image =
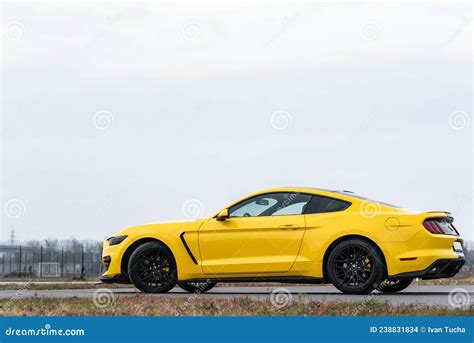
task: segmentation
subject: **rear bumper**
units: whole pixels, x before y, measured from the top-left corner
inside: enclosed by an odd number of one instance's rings
[[[425,280],[434,279],[448,278],[452,277],[457,274],[462,267],[465,263],[465,258],[458,258],[456,259],[439,259],[433,263],[427,268],[423,270],[419,271],[403,273],[391,276],[390,278],[397,279],[407,279],[420,278]]]

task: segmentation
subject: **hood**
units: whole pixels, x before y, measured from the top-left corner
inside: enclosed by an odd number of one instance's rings
[[[143,224],[137,226],[133,226],[119,231],[106,238],[123,235],[134,236],[141,234],[143,232],[155,232],[159,233],[161,231],[165,232],[175,231],[173,230],[182,231],[189,230],[194,228],[198,228],[208,219],[199,219],[191,221],[175,221],[155,222]]]

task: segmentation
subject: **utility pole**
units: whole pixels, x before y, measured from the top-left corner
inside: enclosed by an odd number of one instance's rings
[[[84,256],[84,247],[85,246],[81,245],[81,277],[80,275],[81,280],[85,278],[85,273]]]
[[[61,277],[65,276],[64,275],[64,249],[65,248],[61,247]]]
[[[10,233],[10,244],[13,245],[15,240],[15,236],[14,225],[12,225]]]
[[[43,267],[42,269],[43,255],[43,246],[41,246],[40,249],[40,256],[39,273],[40,279],[42,276],[42,271]]]
[[[21,278],[22,275],[22,248],[20,244],[19,251],[19,274]]]

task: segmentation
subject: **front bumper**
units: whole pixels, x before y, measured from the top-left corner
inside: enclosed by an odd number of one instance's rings
[[[130,284],[131,282],[127,275],[119,274],[117,275],[116,275],[108,277],[103,275],[100,277],[100,281],[103,283],[112,284],[116,283],[121,284]]]
[[[114,280],[121,277],[122,269],[122,257],[124,254],[130,243],[127,237],[122,243],[116,245],[110,246],[108,240],[103,241],[102,259],[102,263],[104,267],[102,275],[100,278],[102,280],[106,280],[104,282],[108,280]]]
[[[403,273],[391,276],[390,278],[397,279],[407,279],[420,278],[426,280],[435,279],[448,278],[452,277],[457,274],[465,263],[465,258],[458,258],[456,259],[439,259],[433,263],[427,268],[423,270],[419,271]]]

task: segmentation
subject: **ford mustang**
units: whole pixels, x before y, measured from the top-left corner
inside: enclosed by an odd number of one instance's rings
[[[329,282],[342,292],[352,294],[367,294],[376,289],[385,292],[398,292],[408,287],[414,278],[431,279],[453,277],[464,264],[463,243],[449,213],[441,211],[421,212],[362,197],[347,191],[333,191],[320,189],[288,187],[262,191],[251,194],[227,206],[209,218],[192,221],[147,224],[129,228],[112,235],[104,241],[102,260],[105,270],[100,279],[105,282],[133,283],[139,290],[150,293],[165,293],[177,285],[189,292],[207,292],[219,282],[276,282],[317,284]]]

